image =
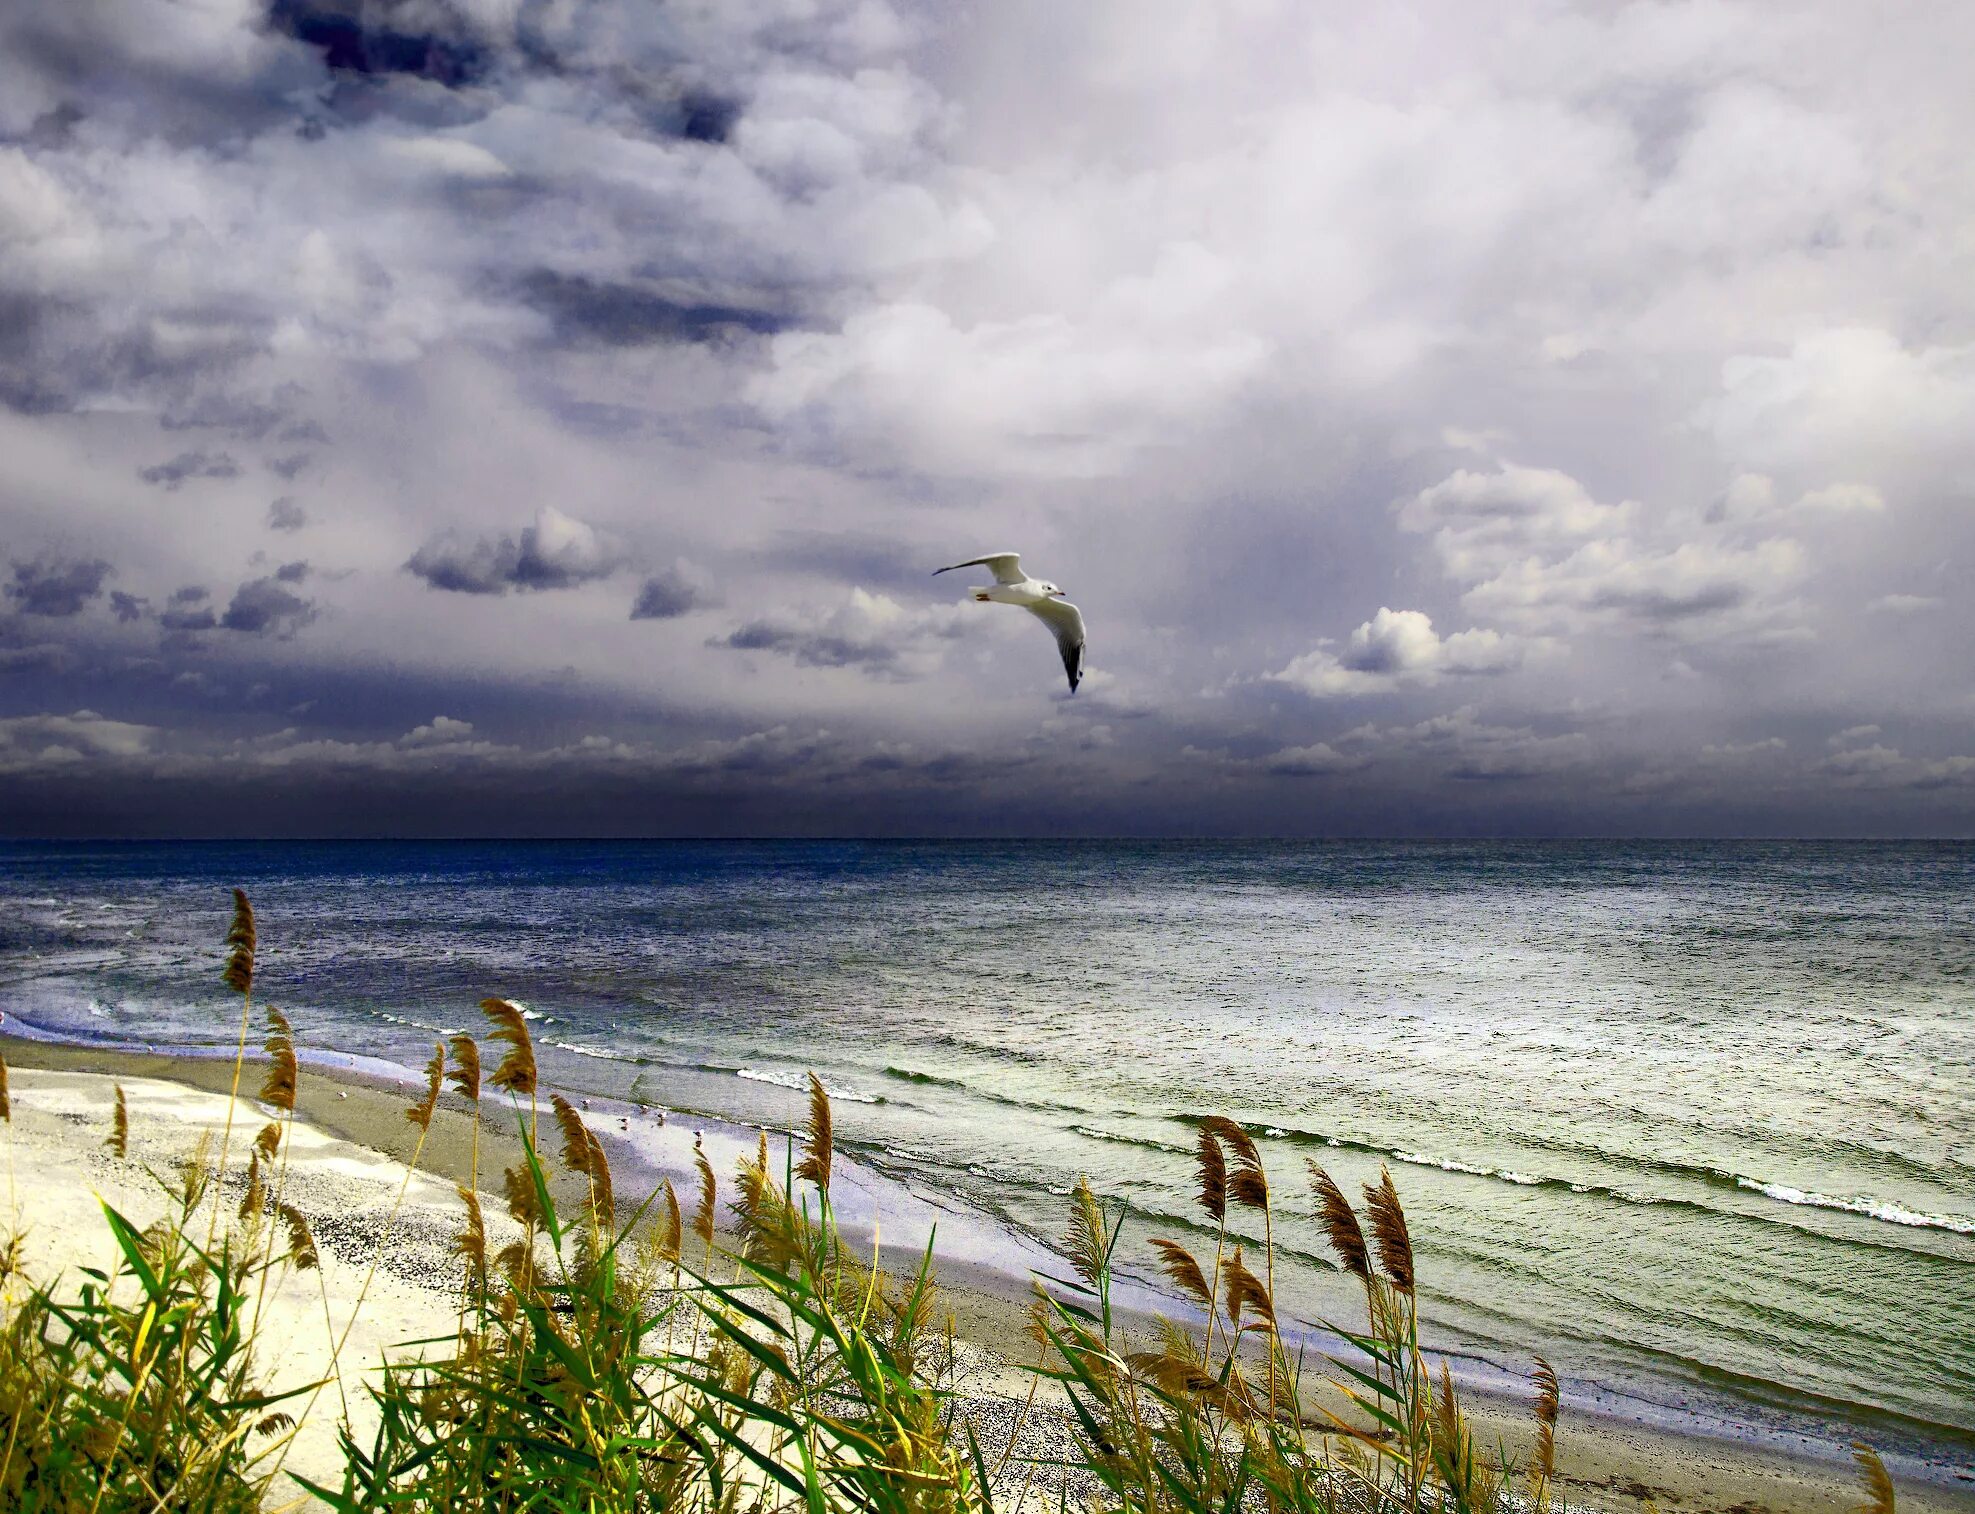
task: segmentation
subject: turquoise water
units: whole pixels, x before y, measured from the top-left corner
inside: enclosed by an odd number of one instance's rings
[[[1390,1165],[1415,1225],[1425,1314],[1439,1338],[1516,1372],[1541,1348],[1585,1391],[1646,1414],[1671,1405],[1838,1436],[1841,1422],[1958,1466],[1975,1448],[1975,846],[1935,845],[585,844],[72,845],[0,847],[0,1002],[12,1031],[159,1043],[225,1042],[229,1009],[216,974],[230,883],[249,888],[262,921],[262,984],[314,1046],[416,1064],[490,992],[528,1004],[549,1076],[562,1087],[785,1126],[798,1116],[800,1073],[813,1066],[837,1095],[839,1132],[865,1161],[939,1187],[1032,1234],[1054,1235],[1076,1174],[1132,1206],[1131,1233],[1189,1235],[1192,1117],[1225,1111],[1256,1132],[1280,1197],[1284,1304],[1305,1318],[1349,1320],[1352,1305],[1309,1217],[1303,1161],[1317,1159],[1349,1187]]]

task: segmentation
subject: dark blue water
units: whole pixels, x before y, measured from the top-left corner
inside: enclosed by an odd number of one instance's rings
[[[230,1044],[233,1009],[216,976],[231,884],[249,889],[262,921],[262,987],[315,1046],[421,1064],[436,1033],[477,1025],[476,1001],[498,993],[530,1006],[547,1075],[561,1086],[785,1126],[798,1116],[800,1073],[814,1067],[838,1096],[839,1128],[868,1162],[914,1171],[1028,1231],[1054,1235],[1076,1174],[1132,1206],[1134,1233],[1188,1235],[1192,1116],[1225,1111],[1256,1130],[1277,1186],[1284,1303],[1310,1319],[1351,1312],[1310,1215],[1302,1165],[1316,1158],[1349,1187],[1390,1165],[1413,1218],[1431,1327],[1506,1364],[1539,1347],[1584,1379],[1662,1399],[1702,1393],[1875,1424],[1950,1448],[1975,1431],[1975,846],[1943,845],[594,844],[72,845],[0,847],[0,1004],[12,1020],[60,1036]]]

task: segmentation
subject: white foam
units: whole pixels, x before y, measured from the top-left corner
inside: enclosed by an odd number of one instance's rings
[[[635,1065],[638,1059],[602,1048],[575,1043],[552,1040],[544,1040],[543,1045],[591,1058]]]
[[[1410,1164],[1431,1167],[1446,1171],[1499,1179],[1522,1186],[1539,1186],[1550,1180],[1538,1175],[1529,1175],[1512,1170],[1465,1163],[1449,1158],[1441,1158],[1396,1149],[1392,1154],[1396,1159]]]
[[[1975,1219],[1960,1216],[1933,1214],[1912,1210],[1893,1202],[1876,1200],[1861,1196],[1840,1197],[1799,1189],[1782,1183],[1770,1183],[1738,1175],[1735,1180],[1739,1187],[1785,1203],[1860,1214],[1889,1223],[1916,1228],[1934,1228],[1967,1235],[1975,1235]]]
[[[743,1067],[736,1071],[736,1076],[751,1081],[765,1083],[798,1091],[807,1091],[807,1078],[776,1071]],[[883,1101],[878,1096],[829,1086],[825,1083],[825,1091],[832,1099],[858,1103],[875,1104]]]

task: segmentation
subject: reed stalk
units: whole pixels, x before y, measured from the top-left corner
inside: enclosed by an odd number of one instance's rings
[[[242,1010],[217,1172],[217,1182],[223,1184],[229,1154],[230,1136],[238,1097],[247,1040],[251,1022],[252,994],[257,946],[257,936],[254,912],[246,892],[236,887],[233,891],[234,909],[226,941],[228,956],[222,975],[223,982],[242,996]],[[218,1206],[216,1202],[207,1235],[206,1250],[211,1251],[218,1221]]]

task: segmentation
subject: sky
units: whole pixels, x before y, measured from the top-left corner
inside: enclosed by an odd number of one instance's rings
[[[0,0],[0,833],[15,835],[1975,835],[1975,196],[1975,6],[1921,4],[1080,0],[893,7],[882,0]],[[1081,607],[1090,631],[1084,685],[1071,695],[1045,627],[932,568],[1010,548]]]

